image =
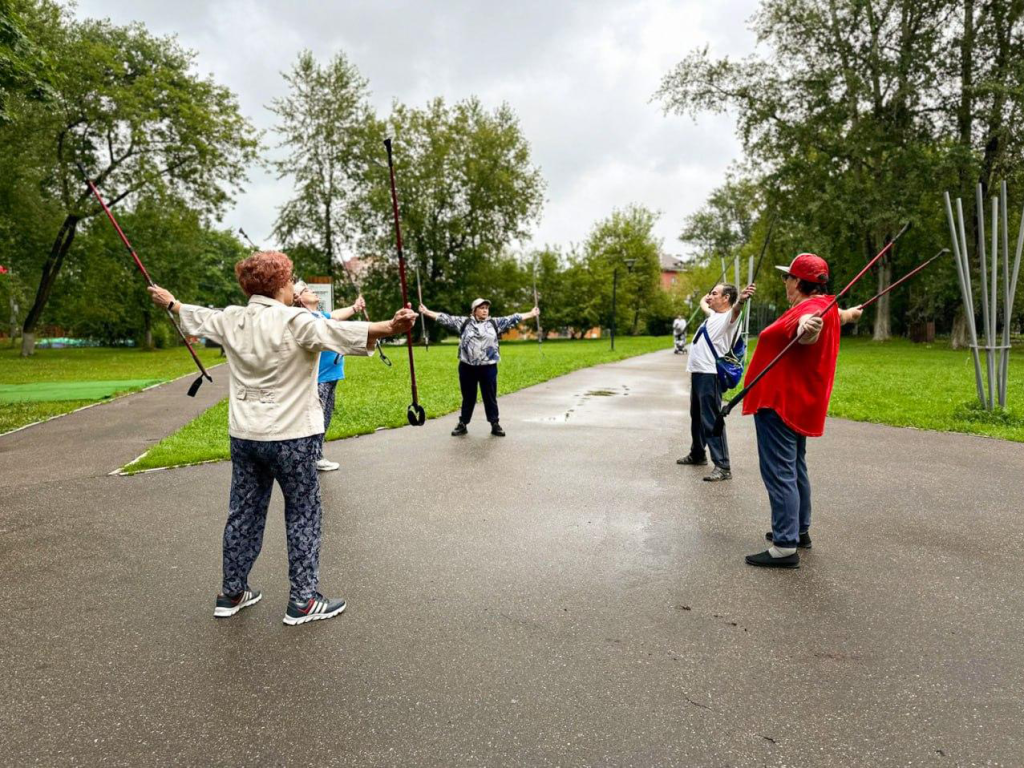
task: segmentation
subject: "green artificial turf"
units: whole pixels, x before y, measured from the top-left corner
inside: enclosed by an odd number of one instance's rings
[[[345,361],[346,380],[339,383],[336,409],[327,436],[328,440],[373,432],[382,427],[399,427],[407,424],[406,409],[411,401],[407,353],[404,347],[385,348],[394,366],[388,369],[376,358],[347,357]],[[622,337],[616,340],[616,351],[611,353],[608,340],[551,340],[540,346],[535,342],[506,342],[501,345],[499,396],[579,369],[671,347],[671,337]],[[155,446],[140,459],[124,468],[130,472],[159,467],[176,466],[230,458],[227,431],[227,403],[225,399]],[[457,374],[457,344],[449,343],[416,349],[416,371],[420,402],[431,419],[457,410],[461,403]]]
[[[0,348],[0,389],[12,392],[11,385],[37,385],[41,391],[48,385],[70,385],[65,399],[42,402],[10,402],[0,394],[0,434],[16,429],[22,426],[56,416],[115,395],[137,390],[155,382],[170,380],[194,371],[194,364],[184,346],[168,349],[149,351],[127,348],[38,349],[33,357],[21,358],[17,348]],[[196,348],[201,360],[209,367],[223,361],[216,349]],[[77,385],[82,383],[97,385],[86,391]]]

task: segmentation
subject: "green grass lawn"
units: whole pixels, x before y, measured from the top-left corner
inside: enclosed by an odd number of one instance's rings
[[[843,337],[835,382],[829,409],[830,416],[895,426],[968,433],[1024,442],[1024,355],[1018,348],[1011,357],[1006,412],[992,414],[981,412],[972,405],[977,402],[973,362],[969,351],[950,349],[948,343],[914,344],[901,338],[878,344],[866,338]]]
[[[327,436],[329,440],[374,432],[379,427],[398,427],[406,424],[406,410],[411,400],[408,371],[408,357],[405,347],[386,347],[394,366],[388,369],[376,358],[347,357],[345,361],[346,380],[339,383],[336,409]],[[612,354],[607,340],[551,340],[539,348],[535,342],[506,342],[501,345],[499,396],[579,369],[671,347],[671,337],[622,337],[616,340],[616,351]],[[125,468],[128,472],[230,458],[227,431],[227,400],[212,407],[199,417],[152,448],[144,457]],[[416,349],[416,371],[420,402],[431,419],[458,410],[461,402],[457,374],[457,344],[449,343]]]
[[[20,385],[48,382],[109,381],[136,380],[170,380],[194,371],[194,364],[184,347],[152,351],[124,348],[38,349],[33,357],[27,358],[20,357],[18,348],[0,348],[0,385]],[[0,402],[0,434],[34,422],[72,411],[95,401],[89,400],[63,400],[46,402]],[[222,361],[218,356],[220,350],[197,348],[197,352],[205,365],[212,366]],[[116,394],[133,391],[139,387],[130,387]]]

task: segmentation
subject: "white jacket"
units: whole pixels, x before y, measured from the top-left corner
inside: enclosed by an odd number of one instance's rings
[[[181,328],[185,333],[210,339],[224,347],[229,371],[229,436],[258,441],[287,440],[324,433],[324,417],[317,390],[318,356],[321,351],[332,351],[347,355],[372,355],[373,349],[368,343],[368,323],[334,321],[321,318],[302,308],[289,307],[271,298],[254,294],[246,306],[231,306],[220,310],[185,304],[180,307]]]

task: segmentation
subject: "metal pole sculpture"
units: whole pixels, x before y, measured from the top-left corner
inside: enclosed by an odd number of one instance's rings
[[[991,252],[986,252],[985,213],[982,185],[978,185],[975,191],[978,228],[977,239],[977,260],[981,286],[981,332],[984,336],[984,344],[979,343],[972,282],[972,268],[968,250],[962,200],[957,198],[955,218],[949,192],[945,193],[944,200],[956,264],[958,281],[969,335],[979,402],[987,410],[1006,406],[1008,386],[1008,367],[1011,348],[1010,327],[1022,252],[1024,248],[1024,215],[1023,211],[1011,272],[1010,261],[1007,184],[1002,181],[998,195],[990,198],[991,230]],[[1003,304],[1001,336],[998,327],[999,299]],[[981,361],[981,352],[985,354],[985,365]]]

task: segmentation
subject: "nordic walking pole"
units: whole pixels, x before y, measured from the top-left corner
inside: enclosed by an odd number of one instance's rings
[[[406,265],[403,252],[400,228],[400,222],[392,150],[392,141],[389,137],[383,140],[387,152],[391,193],[396,239],[403,307],[409,307],[406,277]],[[422,426],[426,419],[424,408],[418,403],[418,394],[414,366],[414,355],[411,329],[406,333],[410,370],[412,396],[413,400],[407,410],[407,417],[411,425]]]
[[[79,171],[103,209],[135,263],[137,267],[150,287],[156,286],[143,264],[113,215],[96,186],[88,176],[82,164],[76,164]],[[212,383],[213,380],[198,357],[191,344],[178,325],[171,310],[167,309],[167,314],[173,326],[184,343],[200,372],[200,376],[190,385],[187,394],[191,397],[195,396],[204,378]]]
[[[858,306],[859,309],[865,309],[883,296],[910,279],[923,270],[933,262],[942,256],[950,252],[948,248],[942,248],[939,252],[929,259],[921,264],[885,289]]]
[[[421,314],[422,330],[423,337],[426,351],[429,351],[429,338],[425,322],[425,315]],[[423,304],[419,271],[418,266],[415,271],[416,275],[417,286],[419,305]]]
[[[536,281],[536,270],[537,262],[535,258],[533,266],[533,284],[534,306],[539,308],[539,299]],[[538,340],[538,344],[541,345],[543,340],[543,336],[540,318],[538,314],[535,319],[536,321]]]
[[[349,269],[345,260],[342,261],[343,270],[350,283],[357,292],[357,296],[361,294],[361,289],[350,269]],[[391,362],[384,352],[381,340],[377,338],[376,345],[376,350],[382,363],[389,367],[393,366]],[[369,316],[364,306],[361,312],[364,321],[370,322]]]
[[[251,248],[255,251],[259,251],[260,249],[252,240],[247,234],[243,228],[239,227],[238,231],[249,244]]]
[[[765,368],[722,408],[717,416],[713,430],[713,436],[721,436],[724,429],[724,421],[731,411],[748,393],[779,361],[782,357],[800,341],[806,333],[806,329],[791,340]],[[869,269],[889,252],[897,241],[910,227],[909,221],[886,246],[837,294],[827,306],[818,312],[814,313],[813,317],[823,317],[836,306],[838,302],[859,280]]]

